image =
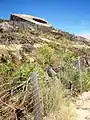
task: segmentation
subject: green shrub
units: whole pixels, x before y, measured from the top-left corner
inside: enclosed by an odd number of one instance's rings
[[[85,90],[89,91],[90,89],[90,68],[86,69],[82,74],[83,84],[83,91],[87,91]]]
[[[13,65],[11,64],[13,63],[0,63],[0,74],[1,78],[5,79],[5,81],[9,81],[11,79],[14,69]]]
[[[46,44],[43,45],[39,48],[37,50],[37,54],[36,52],[37,56],[38,63],[44,66],[45,63],[50,64],[50,60],[52,56],[54,53],[54,49],[53,49]]]

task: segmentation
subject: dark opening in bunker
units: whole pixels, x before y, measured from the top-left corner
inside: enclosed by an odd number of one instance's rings
[[[34,21],[42,23],[47,24],[47,22],[43,20],[35,18],[33,18]]]

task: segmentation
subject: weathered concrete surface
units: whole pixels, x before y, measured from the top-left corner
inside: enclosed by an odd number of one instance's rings
[[[21,26],[29,27],[30,28],[30,27],[35,29],[41,29],[41,30],[44,30],[44,31],[51,30],[52,29],[52,25],[48,23],[49,22],[41,18],[30,15],[26,15],[26,14],[11,14],[10,19],[11,21],[13,21],[13,23],[14,25],[19,25],[20,24]],[[18,24],[18,23],[20,23]]]

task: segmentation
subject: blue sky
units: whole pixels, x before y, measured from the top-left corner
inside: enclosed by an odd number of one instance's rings
[[[78,35],[89,36],[90,34],[90,0],[0,0],[0,18],[9,18],[10,13],[22,13],[31,14],[40,17],[44,18],[50,22],[53,26],[62,30],[69,31],[67,32],[78,34]]]

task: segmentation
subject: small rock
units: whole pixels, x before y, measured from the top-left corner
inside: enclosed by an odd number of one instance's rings
[[[0,25],[0,30],[2,30],[6,31],[13,28],[13,26],[12,26],[7,22],[2,22]]]
[[[90,120],[90,115],[88,116],[85,117],[86,120]]]

